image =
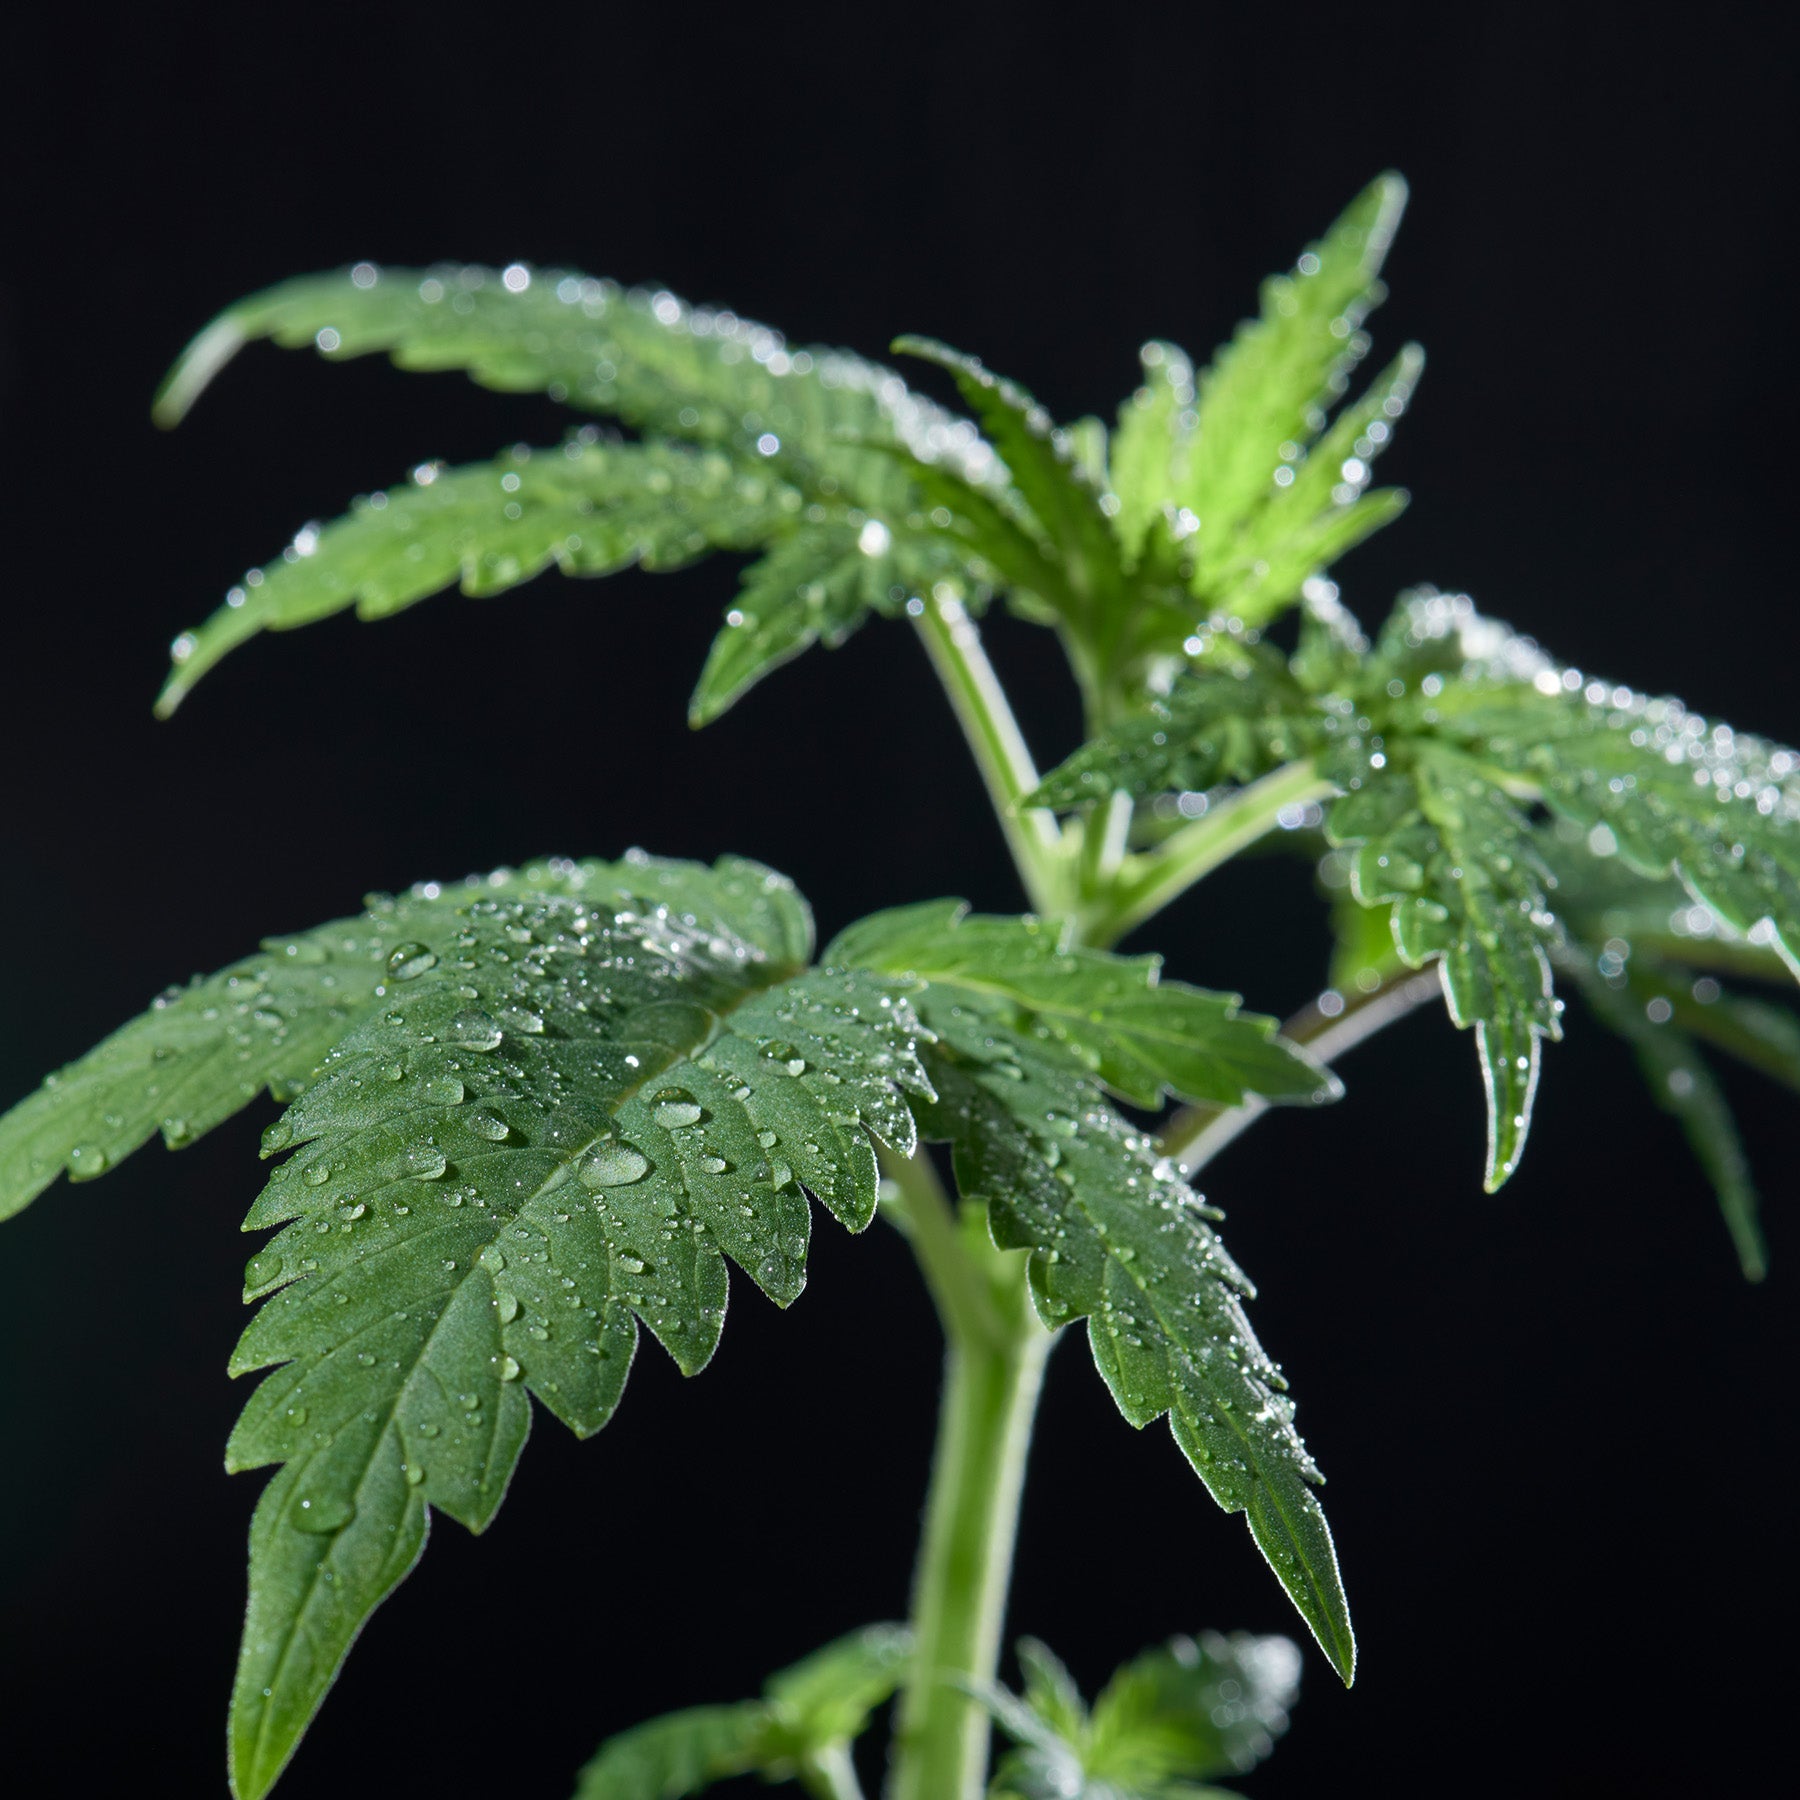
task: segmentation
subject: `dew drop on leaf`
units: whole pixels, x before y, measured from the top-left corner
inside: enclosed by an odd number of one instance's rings
[[[103,1173],[108,1165],[107,1153],[99,1146],[84,1142],[73,1147],[69,1153],[67,1164],[69,1174],[72,1180],[90,1179]]]
[[[422,975],[435,966],[439,960],[435,952],[422,943],[405,942],[396,946],[387,959],[387,972],[390,979],[396,982],[410,981]]]
[[[658,1124],[667,1129],[677,1129],[697,1124],[703,1116],[703,1111],[690,1092],[682,1088],[674,1087],[662,1090],[655,1097],[654,1115]]]
[[[440,1041],[445,1044],[482,1052],[493,1051],[503,1040],[502,1028],[491,1015],[478,1008],[467,1008],[456,1013],[439,1034]]]
[[[316,1534],[334,1533],[347,1525],[355,1517],[355,1506],[341,1495],[301,1495],[289,1512],[290,1520],[300,1530]]]
[[[584,1159],[577,1172],[580,1182],[591,1190],[628,1185],[641,1179],[649,1170],[648,1160],[639,1152],[628,1145],[611,1143],[599,1146]]]

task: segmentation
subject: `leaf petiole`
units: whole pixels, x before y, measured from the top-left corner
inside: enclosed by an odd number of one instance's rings
[[[1171,836],[1153,852],[1125,857],[1109,894],[1085,920],[1084,941],[1100,947],[1109,946],[1170,904],[1192,885],[1279,825],[1284,812],[1332,796],[1338,789],[1319,774],[1309,758],[1286,764],[1238,791]]]
[[[1000,682],[986,655],[978,629],[962,601],[947,584],[939,584],[930,595],[918,597],[915,624],[973,754],[1033,910],[1049,918],[1070,912],[1070,863],[1075,834],[1064,832],[1049,808],[1022,808],[1020,802],[1039,785],[1038,773]]]

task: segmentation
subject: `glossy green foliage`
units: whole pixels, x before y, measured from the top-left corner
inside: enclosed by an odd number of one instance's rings
[[[1199,379],[1188,441],[1176,445],[1170,501],[1189,512],[1196,546],[1190,584],[1207,612],[1256,627],[1293,601],[1304,579],[1399,513],[1405,497],[1393,490],[1365,493],[1373,460],[1387,444],[1421,371],[1423,356],[1413,345],[1332,423],[1329,414],[1370,345],[1362,322],[1383,294],[1378,275],[1406,202],[1405,184],[1386,174],[1370,185],[1288,274],[1265,282],[1259,318],[1244,325]]]
[[[893,613],[942,582],[974,602],[999,586],[1022,613],[1063,630],[1094,711],[1108,717],[1194,634],[1196,615],[1253,627],[1292,603],[1306,579],[1398,512],[1403,495],[1362,491],[1419,374],[1415,349],[1328,425],[1366,343],[1360,321],[1379,295],[1378,271],[1405,198],[1398,178],[1382,177],[1286,275],[1265,285],[1262,310],[1199,380],[1172,345],[1145,348],[1146,387],[1126,403],[1114,440],[1096,419],[1058,428],[1024,390],[928,339],[897,344],[949,370],[979,425],[920,398],[895,372],[842,351],[789,349],[780,334],[725,311],[691,307],[668,293],[528,267],[355,268],[289,282],[233,306],[194,340],[158,395],[157,418],[173,425],[241,346],[260,337],[336,359],[383,351],[408,370],[462,370],[490,388],[536,391],[635,428],[643,442],[599,442],[591,427],[563,447],[451,471],[421,463],[411,485],[367,497],[343,521],[305,527],[277,560],[250,572],[210,621],[177,637],[160,710],[170,712],[225,653],[261,630],[293,627],[351,607],[377,619],[454,584],[475,595],[501,593],[552,566],[578,576],[677,565],[717,549],[765,553],[747,573],[693,696],[693,722],[712,720],[765,673],[813,643],[840,644],[872,612]]]
[[[250,1599],[232,1719],[232,1778],[241,1796],[266,1792],[303,1731],[365,1618],[418,1558],[432,1507],[479,1531],[497,1509],[529,1424],[528,1392],[583,1435],[611,1417],[644,1323],[689,1374],[709,1360],[724,1316],[728,1257],[781,1305],[801,1291],[812,1194],[853,1230],[873,1218],[877,1181],[871,1134],[906,1152],[915,1134],[904,1090],[929,1095],[904,983],[808,968],[811,921],[787,882],[748,863],[701,867],[640,859],[619,864],[551,864],[450,889],[429,887],[270,950],[154,1009],[0,1123],[14,1209],[66,1162],[82,1175],[138,1144],[174,1104],[187,1116],[182,1142],[272,1084],[299,1097],[263,1140],[279,1162],[246,1228],[285,1227],[248,1265],[246,1298],[270,1297],[233,1355],[234,1373],[280,1365],[253,1394],[227,1451],[233,1469],[280,1463],[252,1527]]]
[[[1550,874],[1540,861],[1525,818],[1505,792],[1484,777],[1478,766],[1439,745],[1421,741],[1405,759],[1396,748],[1380,773],[1333,805],[1326,832],[1336,844],[1356,847],[1350,863],[1353,892],[1365,906],[1390,905],[1393,936],[1401,956],[1413,968],[1438,960],[1452,1019],[1476,1033],[1487,1101],[1488,1143],[1485,1184],[1492,1192],[1514,1171],[1525,1141],[1538,1076],[1541,1039],[1561,1035],[1547,949],[1557,926],[1545,893]]]
[[[1018,1746],[1002,1761],[990,1790],[993,1800],[1199,1800],[1224,1791],[1194,1784],[1247,1772],[1269,1755],[1286,1728],[1298,1690],[1301,1657],[1286,1637],[1207,1633],[1196,1639],[1181,1636],[1119,1668],[1089,1710],[1064,1665],[1043,1644],[1027,1639],[1017,1647],[1026,1682],[1022,1697],[998,1689],[986,1697],[996,1720]]]
[[[1755,1280],[1767,1272],[1757,1190],[1722,1087],[1709,1064],[1708,1052],[1729,1057],[1794,1091],[1800,1091],[1800,1018],[1788,1008],[1724,985],[1718,977],[1785,981],[1786,970],[1773,949],[1749,943],[1674,881],[1638,877],[1616,856],[1594,857],[1580,828],[1562,820],[1542,834],[1545,853],[1558,875],[1557,903],[1570,939],[1557,964],[1600,1022],[1631,1046],[1655,1101],[1678,1122],[1715,1193],[1746,1277]]]
[[[364,618],[380,617],[459,581],[467,593],[496,594],[554,565],[571,574],[604,574],[629,565],[670,568],[717,548],[771,552],[748,576],[693,699],[695,723],[715,717],[762,674],[813,642],[840,643],[873,608],[893,611],[908,595],[964,563],[928,526],[913,469],[943,463],[976,491],[1001,473],[975,429],[910,392],[897,374],[840,351],[790,351],[777,333],[727,312],[692,308],[672,296],[553,271],[445,267],[426,271],[357,267],[288,283],[230,309],[196,339],[165,383],[156,416],[173,425],[241,345],[261,337],[339,358],[385,350],[406,369],[459,369],[490,387],[542,391],[579,409],[613,416],[646,434],[643,444],[602,443],[589,429],[559,451],[519,452],[457,472],[421,464],[414,486],[371,497],[340,523],[304,528],[279,562],[251,572],[210,622],[177,638],[161,709],[170,712],[222,654],[259,630],[301,624],[353,605]]]
[[[604,443],[577,435],[559,449],[535,453],[522,445],[489,463],[451,470],[421,464],[407,485],[368,497],[334,524],[303,528],[280,560],[250,573],[211,619],[176,642],[174,668],[158,704],[166,716],[227,652],[259,631],[301,626],[352,606],[364,620],[388,616],[456,583],[471,596],[501,593],[554,565],[569,575],[603,575],[633,564],[650,569],[675,568],[715,549],[750,550],[793,528],[805,503],[802,492],[768,472],[749,468],[721,453],[670,446]],[[864,559],[877,579],[884,559]]]
[[[1006,1008],[1013,1028],[1059,1046],[1121,1098],[1149,1108],[1168,1096],[1234,1105],[1250,1093],[1269,1099],[1327,1100],[1341,1091],[1335,1078],[1295,1046],[1275,1035],[1275,1020],[1239,1012],[1240,999],[1161,979],[1159,956],[1123,957],[1064,943],[1064,934],[1031,917],[969,915],[964,903],[945,899],[873,915],[834,940],[832,955],[848,962],[926,981],[938,992],[966,996],[971,1006]]]
[[[580,893],[477,900],[432,949],[439,961],[333,1049],[315,1083],[274,1129],[272,1148],[299,1147],[276,1171],[247,1224],[286,1227],[249,1266],[247,1295],[272,1294],[233,1356],[234,1373],[280,1364],[252,1398],[227,1450],[233,1469],[282,1462],[253,1524],[250,1601],[232,1723],[239,1792],[263,1792],[285,1760],[363,1620],[418,1556],[431,1506],[479,1531],[497,1509],[529,1424],[528,1391],[582,1435],[600,1429],[617,1404],[643,1322],[687,1374],[709,1361],[724,1317],[727,1257],[781,1305],[802,1287],[811,1191],[852,1230],[871,1220],[877,1184],[870,1132],[905,1152],[914,1135],[901,1087],[928,1092],[914,1054],[919,1031],[896,988],[865,976],[809,971],[760,945],[723,903],[685,920],[594,909]]]
[[[1217,1238],[1205,1208],[1147,1136],[1107,1105],[1094,1072],[1095,1049],[1052,1030],[1021,996],[951,975],[914,996],[921,1018],[937,1038],[921,1054],[938,1099],[915,1108],[922,1136],[951,1142],[958,1190],[986,1207],[993,1241],[1002,1249],[1028,1249],[1030,1291],[1040,1319],[1053,1330],[1086,1317],[1093,1358],[1126,1419],[1139,1428],[1166,1413],[1179,1445],[1221,1508],[1246,1514],[1254,1539],[1344,1680],[1354,1671],[1354,1641],[1329,1528],[1311,1488],[1319,1473],[1294,1429],[1285,1380],[1261,1348],[1242,1307],[1252,1287]],[[906,966],[921,959],[914,938],[930,916],[922,908],[855,926],[828,949],[827,960]],[[945,910],[947,961],[962,929]],[[1243,1022],[1243,1034],[1261,1039],[1260,1023]]]
[[[1121,719],[1053,770],[1031,797],[1032,803],[1066,810],[1107,800],[1117,791],[1138,799],[1185,793],[1203,793],[1222,784],[1244,785],[1283,762],[1319,753],[1330,741],[1338,717],[1319,710],[1277,651],[1259,646],[1235,659],[1232,668],[1198,667],[1180,677],[1169,692]]]
[[[732,1776],[755,1773],[771,1781],[798,1780],[807,1791],[832,1798],[845,1790],[826,1784],[847,1755],[847,1746],[864,1732],[873,1711],[890,1697],[905,1672],[911,1637],[904,1627],[887,1625],[854,1632],[768,1680],[761,1699],[731,1705],[694,1707],[653,1719],[609,1739],[581,1772],[573,1800],[682,1800]]]
[[[687,911],[728,898],[741,921],[755,914],[770,952],[804,962],[812,931],[803,905],[783,883],[768,889],[761,866],[728,857],[713,868],[637,856],[615,864],[550,861],[466,883],[424,884],[399,897],[373,897],[365,913],[290,937],[268,939],[257,954],[159,995],[150,1008],[0,1117],[0,1219],[19,1211],[64,1172],[77,1182],[104,1173],[159,1132],[172,1149],[190,1143],[267,1091],[283,1103],[303,1093],[328,1051],[390,996],[420,953],[414,945],[450,930],[464,907],[489,894],[585,892],[595,904]]]
[[[781,1305],[801,1291],[813,1196],[854,1231],[870,1222],[877,1195],[874,1139],[910,1154],[918,1121],[955,1144],[966,1192],[988,1202],[999,1242],[1033,1246],[1036,1301],[1047,1322],[1088,1315],[1098,1364],[1135,1423],[1173,1408],[1178,1437],[1223,1505],[1249,1511],[1260,1542],[1347,1675],[1350,1643],[1328,1537],[1280,1384],[1240,1310],[1247,1286],[1174,1173],[1102,1098],[1100,1082],[1135,1100],[1331,1097],[1332,1079],[1229,998],[1158,979],[1157,961],[1062,948],[1036,920],[967,917],[954,901],[879,915],[846,933],[815,968],[806,906],[780,876],[729,858],[713,869],[634,856],[616,864],[555,862],[386,899],[174,993],[0,1120],[0,1201],[15,1211],[65,1167],[83,1176],[114,1163],[158,1129],[184,1143],[270,1087],[292,1104],[263,1140],[276,1164],[246,1228],[281,1228],[247,1266],[246,1299],[266,1299],[231,1361],[236,1374],[272,1367],[230,1439],[231,1468],[280,1464],[253,1521],[250,1599],[232,1719],[232,1773],[240,1796],[265,1793],[296,1744],[364,1621],[419,1557],[433,1508],[479,1531],[498,1508],[529,1425],[528,1393],[583,1435],[612,1416],[644,1324],[686,1373],[705,1366],[720,1336],[729,1260]],[[704,1767],[730,1760],[729,1727],[709,1711],[684,1740]]]
[[[1800,941],[1800,755],[1703,721],[1674,700],[1652,700],[1553,664],[1531,641],[1476,613],[1469,599],[1424,588],[1403,596],[1372,647],[1329,588],[1310,589],[1299,644],[1291,656],[1225,636],[1209,640],[1164,696],[1149,698],[1054,769],[1029,800],[1065,810],[1099,805],[1118,793],[1152,805],[1151,818],[1194,817],[1276,767],[1310,767],[1339,790],[1324,816],[1334,882],[1383,919],[1375,937],[1340,911],[1332,979],[1346,992],[1378,986],[1396,965],[1440,964],[1451,1017],[1476,1032],[1488,1108],[1487,1186],[1496,1188],[1516,1167],[1528,1130],[1543,1040],[1560,1035],[1552,960],[1583,967],[1598,951],[1570,943],[1559,888],[1591,886],[1609,863],[1634,890],[1635,920],[1667,947],[1672,914],[1697,905],[1707,921],[1708,956],[1771,974]],[[1648,1041],[1632,1030],[1661,1102],[1677,1112],[1718,1189],[1746,1268],[1760,1269],[1751,1192],[1718,1093],[1691,1055],[1665,1069],[1658,1060],[1677,1053],[1667,1034]],[[1785,1053],[1752,1030],[1739,1034],[1750,1060],[1785,1066]],[[1569,828],[1549,866],[1540,815],[1547,811]],[[1608,987],[1594,995],[1600,1014],[1624,1028]],[[1617,881],[1590,908],[1620,904]]]

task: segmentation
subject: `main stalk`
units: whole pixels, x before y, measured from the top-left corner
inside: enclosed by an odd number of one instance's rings
[[[913,1594],[914,1656],[897,1712],[886,1800],[981,1800],[991,1737],[987,1712],[971,1694],[995,1681],[1031,1429],[1052,1337],[1036,1318],[1027,1288],[1024,1253],[996,1250],[980,1205],[953,1206],[922,1148],[911,1160],[884,1156],[889,1214],[910,1239],[943,1323],[947,1342],[943,1400]],[[1289,764],[1147,856],[1126,854],[1129,808],[1116,806],[1093,821],[1094,841],[1085,845],[1079,825],[1063,831],[1050,811],[1021,804],[1039,786],[1036,769],[973,622],[955,593],[942,587],[911,607],[919,633],[974,756],[1031,904],[1040,915],[1065,922],[1071,941],[1108,945],[1244,846],[1277,826],[1286,810],[1330,791],[1308,763]]]

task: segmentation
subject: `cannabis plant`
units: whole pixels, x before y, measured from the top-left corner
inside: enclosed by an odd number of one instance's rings
[[[1558,979],[1630,1043],[1713,1183],[1746,1273],[1762,1271],[1754,1191],[1709,1059],[1720,1052],[1800,1086],[1800,1025],[1740,986],[1800,965],[1800,759],[1662,700],[1563,665],[1459,595],[1417,588],[1366,633],[1327,571],[1406,503],[1370,481],[1422,372],[1416,347],[1357,385],[1403,184],[1382,177],[1281,277],[1208,367],[1156,341],[1116,422],[1054,423],[1022,388],[935,341],[896,342],[964,411],[929,400],[892,369],[654,291],[537,267],[355,268],[286,284],[235,306],[193,341],[155,404],[170,425],[251,339],[544,393],[593,418],[561,443],[455,469],[429,461],[248,573],[211,620],[175,639],[164,716],[238,643],[348,609],[377,620],[449,587],[491,596],[538,576],[674,568],[718,550],[748,559],[691,701],[702,726],[788,659],[882,619],[923,638],[1011,850],[1029,911],[983,917],[952,897],[865,917],[820,949],[797,887],[755,861],[555,860],[410,889],[179,986],[0,1120],[0,1211],[107,1171],[151,1138],[184,1146],[268,1092],[277,1103],[243,1293],[259,1306],[230,1361],[234,1375],[264,1371],[226,1450],[230,1469],[274,1468],[251,1527],[248,1606],[230,1719],[230,1780],[245,1800],[274,1784],[371,1613],[420,1558],[434,1509],[479,1532],[498,1510],[537,1405],[583,1436],[608,1423],[645,1328],[686,1374],[708,1364],[725,1323],[729,1264],[783,1307],[800,1297],[815,1205],[853,1234],[882,1217],[913,1249],[948,1339],[943,1409],[909,1623],[863,1628],[771,1679],[761,1697],[657,1718],[607,1741],[579,1778],[581,1800],[665,1800],[752,1771],[837,1800],[859,1793],[851,1746],[892,1695],[892,1800],[1198,1795],[1267,1754],[1286,1722],[1300,1660],[1288,1639],[1185,1635],[1125,1666],[1090,1707],[1043,1645],[1021,1644],[1022,1694],[997,1685],[999,1638],[1031,1420],[1050,1347],[1081,1321],[1098,1372],[1131,1425],[1163,1418],[1203,1486],[1248,1529],[1329,1664],[1347,1683],[1356,1665],[1350,1613],[1286,1382],[1245,1315],[1251,1293],[1192,1177],[1269,1104],[1333,1099],[1341,1052],[1435,992],[1473,1039],[1487,1098],[1486,1186],[1502,1185],[1524,1152],[1544,1044],[1559,1037]],[[1113,948],[1222,863],[1266,838],[1313,860],[1336,936],[1326,987],[1286,1028]],[[1040,774],[984,651],[979,620],[996,604],[1056,634],[1084,708],[1085,742]],[[993,1723],[1012,1741],[987,1783]]]

